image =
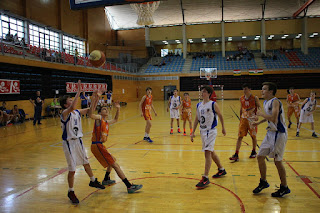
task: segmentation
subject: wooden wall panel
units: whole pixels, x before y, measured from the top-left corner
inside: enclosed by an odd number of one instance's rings
[[[145,46],[145,29],[143,28],[141,29],[123,30],[115,31],[117,32],[118,40],[118,45],[127,46]]]
[[[221,24],[203,24],[201,25],[187,25],[186,27],[187,37],[188,39],[191,38],[216,37],[221,37]]]
[[[69,1],[64,1],[62,0],[61,3],[61,30],[70,34],[75,35],[80,37],[85,38],[84,31],[83,27],[84,29],[83,11],[81,10],[73,11],[75,10],[70,10],[70,6]]]
[[[176,26],[172,27],[164,27],[154,28],[150,28],[150,40],[156,41],[159,40],[169,40],[182,39],[182,26]]]
[[[139,97],[138,92],[139,85],[138,87],[138,81],[126,80],[117,80],[113,79],[113,100],[116,101],[118,100],[122,102],[129,102],[138,101]]]
[[[232,23],[225,23],[225,36],[245,36],[260,35],[261,33],[261,23],[259,22],[236,22]]]
[[[152,92],[154,99],[152,100],[164,100],[164,90],[163,92],[164,86],[171,86],[175,85],[178,90],[180,87],[179,80],[160,80],[158,81],[139,81],[139,99],[141,99],[144,94],[145,96],[146,92],[147,91],[145,91],[147,87],[151,87],[152,88]]]
[[[0,3],[0,9],[7,10],[8,10],[12,13],[16,14],[20,16],[25,16],[25,12],[24,3],[26,0],[1,0]]]
[[[26,18],[28,18],[35,21],[52,27],[58,29],[59,25],[58,16],[57,18],[58,8],[58,0],[47,1],[39,0],[27,0],[28,13]]]
[[[282,20],[266,21],[266,33],[267,35],[274,34],[297,34],[302,32],[302,19],[294,19],[292,20]]]

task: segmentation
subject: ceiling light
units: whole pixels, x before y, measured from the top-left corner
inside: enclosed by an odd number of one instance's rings
[[[228,37],[228,39],[232,39],[232,37]]]
[[[188,42],[193,43],[192,39],[191,41]]]
[[[259,40],[258,36],[257,38],[256,36],[255,40]]]
[[[260,38],[260,35],[256,35],[257,38]]]
[[[274,37],[274,35],[270,35],[270,37]]]
[[[216,39],[215,42],[219,42],[219,39]]]
[[[179,42],[181,40],[176,40],[174,41]]]
[[[167,41],[163,41],[161,42],[167,43]]]
[[[281,39],[285,39],[287,37],[284,36],[282,37],[281,38]]]
[[[308,37],[312,38],[314,37],[314,36],[313,34]]]
[[[187,39],[190,41],[192,41],[192,39]]]
[[[269,40],[272,40],[272,37],[268,37]]]
[[[300,34],[299,32],[298,36],[302,36],[301,32]]]
[[[177,42],[179,44],[182,42],[179,42],[181,41]]]
[[[202,38],[202,40],[205,40],[205,38]]]
[[[315,32],[312,34],[317,36],[318,34],[319,33]]]
[[[242,36],[243,39],[248,38],[246,36]]]
[[[288,37],[290,35],[285,34],[284,37]]]
[[[296,39],[299,39],[300,37],[301,36],[296,36]]]

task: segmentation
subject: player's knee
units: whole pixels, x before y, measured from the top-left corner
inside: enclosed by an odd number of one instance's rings
[[[265,158],[265,156],[262,156],[258,155],[257,158],[258,162],[261,163],[259,162],[264,162]]]

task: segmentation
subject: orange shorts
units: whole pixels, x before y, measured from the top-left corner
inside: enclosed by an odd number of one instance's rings
[[[249,132],[252,138],[256,138],[257,130],[257,126],[255,127],[250,126],[248,119],[242,118],[240,119],[239,130],[238,137],[242,137],[246,136],[248,132]]]
[[[189,120],[187,121],[192,121],[192,115],[191,108],[186,108],[188,109],[183,109],[182,112],[182,120],[184,121]]]
[[[93,154],[100,163],[104,168],[108,167],[109,165],[113,165],[115,162],[115,158],[109,153],[104,145],[100,142],[92,142],[91,149],[91,150]]]
[[[291,117],[294,112],[296,118],[299,118],[300,116],[300,108],[298,107],[288,107],[288,113],[287,114],[289,118]]]
[[[147,120],[152,120],[151,113],[151,109],[145,109],[143,112],[144,119]]]

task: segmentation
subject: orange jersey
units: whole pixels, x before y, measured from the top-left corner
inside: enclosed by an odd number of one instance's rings
[[[142,109],[143,111],[147,109],[150,110],[151,108],[152,102],[152,98],[153,98],[151,94],[150,96],[150,98],[147,94],[144,102],[142,106]]]
[[[93,128],[92,137],[92,142],[106,142],[107,140],[109,130],[109,126],[108,122],[103,119],[101,119],[100,122],[100,124],[97,124],[97,121],[95,121],[94,130]]]
[[[182,102],[183,109],[191,108],[191,100],[190,99],[186,101],[185,98]]]
[[[241,117],[244,118],[248,118],[252,117],[256,115],[257,109],[256,103],[255,96],[251,95],[250,96],[247,100],[244,95],[240,97],[240,100],[242,109],[242,113]]]
[[[299,97],[297,93],[292,94],[294,95],[288,94],[287,99],[290,104],[291,104],[299,100]]]

